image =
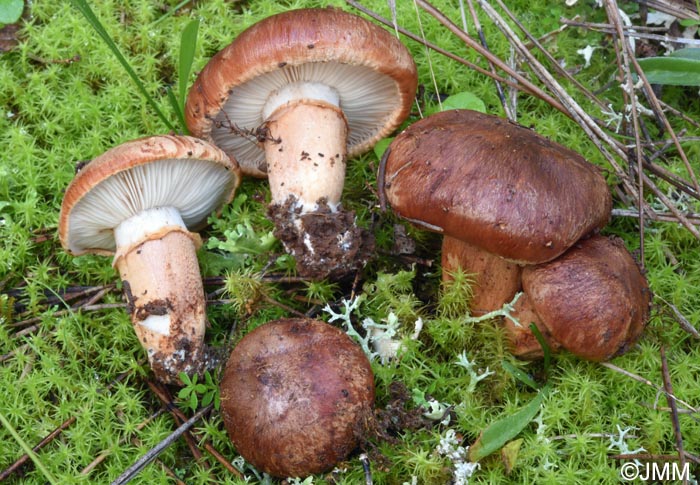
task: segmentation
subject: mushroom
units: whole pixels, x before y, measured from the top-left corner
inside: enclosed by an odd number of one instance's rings
[[[81,169],[66,190],[60,212],[59,235],[62,246],[71,254],[77,256],[88,253],[114,255],[113,264],[119,271],[132,323],[157,378],[168,383],[177,382],[180,371],[189,374],[203,371],[207,359],[203,341],[206,322],[204,293],[196,253],[202,241],[195,231],[205,226],[209,215],[231,201],[240,179],[238,164],[217,147],[198,139],[184,136],[154,136],[127,142],[111,149],[94,159]]]
[[[229,45],[214,56],[201,72],[189,92],[185,110],[187,125],[193,134],[213,142],[239,161],[244,174],[269,178],[272,199],[269,214],[276,227],[275,234],[296,259],[299,273],[311,279],[339,278],[366,262],[373,247],[372,235],[356,227],[353,213],[344,211],[340,204],[347,159],[370,149],[376,142],[390,133],[408,116],[416,91],[417,79],[415,64],[406,47],[386,30],[358,16],[333,8],[312,8],[285,12],[265,19],[245,30]]]
[[[272,321],[257,328],[245,336],[235,347],[227,363],[221,385],[221,408],[225,427],[238,452],[258,469],[277,477],[302,477],[330,470],[337,463],[345,459],[358,444],[373,417],[374,397],[374,379],[369,361],[359,346],[339,329],[320,321],[302,318],[292,318]]]
[[[512,315],[520,321],[520,328],[507,318],[505,323],[513,354],[524,359],[540,358],[544,353],[530,329],[530,323],[534,323],[550,347],[556,351],[562,348],[583,359],[595,361],[603,361],[624,353],[636,342],[646,325],[649,315],[651,295],[646,279],[621,239],[596,235],[580,241],[561,256],[551,262],[525,267],[522,273],[523,294],[517,301]]]
[[[498,117],[468,110],[449,110],[432,115],[413,124],[395,138],[384,157],[378,178],[379,191],[383,206],[388,202],[398,216],[422,228],[443,234],[442,253],[443,280],[459,267],[474,275],[472,310],[474,314],[482,314],[498,309],[513,298],[519,287],[521,266],[546,262],[556,258],[583,236],[602,228],[609,219],[612,203],[608,187],[598,168],[576,153],[518,125]]]

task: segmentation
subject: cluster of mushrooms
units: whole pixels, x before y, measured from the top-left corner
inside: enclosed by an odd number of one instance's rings
[[[339,279],[360,267],[373,255],[373,235],[355,225],[355,216],[341,206],[346,160],[367,150],[398,127],[409,115],[417,87],[416,67],[406,47],[389,32],[357,16],[333,8],[295,10],[272,16],[248,28],[209,61],[192,86],[186,104],[186,121],[192,136],[170,135],[145,137],[114,147],[81,168],[65,192],[58,230],[62,246],[74,256],[89,253],[111,255],[119,273],[132,324],[158,380],[178,385],[180,373],[197,374],[219,363],[204,341],[206,325],[205,297],[196,254],[207,218],[231,201],[243,175],[269,179],[272,201],[267,211],[286,250],[295,257],[299,273],[310,279]],[[472,308],[476,314],[499,308],[521,290],[516,312],[521,321],[535,323],[552,348],[564,348],[586,359],[601,360],[623,352],[639,337],[648,316],[650,293],[637,265],[621,243],[595,234],[608,221],[612,200],[605,181],[596,168],[574,153],[505,120],[469,111],[454,110],[435,114],[410,126],[391,143],[378,177],[381,196],[403,220],[443,234],[443,277],[459,267],[476,275]],[[265,324],[244,337],[229,356],[221,386],[223,420],[238,451],[256,467],[277,477],[300,476],[325,471],[350,454],[373,414],[374,386],[372,371],[365,355],[343,332],[321,321],[285,319]],[[516,356],[536,357],[541,347],[527,327],[506,322]]]

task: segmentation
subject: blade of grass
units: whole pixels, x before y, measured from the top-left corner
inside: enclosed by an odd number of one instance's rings
[[[543,350],[544,358],[544,367],[545,375],[547,375],[550,367],[551,359],[551,350],[545,339],[542,334],[533,322],[529,327],[532,332],[541,346]]]
[[[166,89],[167,98],[172,108],[175,113],[179,123],[182,133],[189,134],[189,131],[186,124],[183,111],[180,103],[175,94],[169,85]]]
[[[151,24],[152,25],[154,26],[175,14],[176,12],[187,4],[191,2],[193,0],[183,0],[175,6],[173,7],[160,17]]]
[[[184,108],[187,92],[187,88],[196,49],[199,24],[199,19],[194,19],[188,23],[182,31],[180,47],[179,68],[179,96],[181,112],[184,112]]]
[[[536,391],[540,389],[540,388],[533,378],[531,377],[525,372],[519,369],[509,362],[504,360],[501,363],[503,369],[513,376],[517,380],[527,386]]]
[[[114,54],[129,76],[133,80],[141,94],[143,95],[148,103],[154,110],[163,123],[171,130],[175,131],[174,128],[159,108],[155,101],[150,95],[132,67],[122,54],[117,46],[88,4],[86,0],[70,0],[72,5],[81,12],[86,19]]]
[[[34,463],[37,468],[41,471],[44,476],[52,485],[59,483],[53,475],[51,474],[31,448],[21,437],[12,425],[0,411],[0,421]]]

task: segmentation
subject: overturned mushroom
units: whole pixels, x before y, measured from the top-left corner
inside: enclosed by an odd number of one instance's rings
[[[476,315],[497,309],[513,298],[519,287],[521,265],[538,264],[554,259],[582,237],[603,227],[609,219],[612,203],[607,185],[599,170],[576,153],[537,134],[533,131],[497,117],[467,110],[452,110],[437,113],[415,123],[398,135],[390,145],[378,178],[380,195],[386,198],[397,215],[422,228],[443,234],[442,259],[443,279],[458,267],[475,276],[471,307]]]
[[[522,279],[523,294],[516,303],[513,315],[522,324],[519,328],[506,318],[505,323],[513,354],[526,360],[543,356],[541,346],[529,328],[530,323],[534,323],[550,347],[555,351],[562,348],[581,358],[596,361],[606,360],[626,352],[638,339],[646,325],[649,315],[651,295],[647,282],[633,258],[620,239],[603,237],[598,235],[579,241],[559,258],[547,263],[523,268]]]
[[[150,365],[158,378],[166,382],[177,382],[180,371],[190,374],[202,371],[207,359],[203,341],[206,322],[204,293],[196,253],[201,241],[197,233],[189,232],[206,226],[207,217],[232,199],[240,178],[239,166],[220,149],[199,139],[181,136],[154,136],[124,143],[106,152],[83,167],[68,187],[62,203],[59,226],[60,242],[68,252],[76,256],[88,253],[114,255],[113,263],[120,273],[132,323],[139,339],[147,352]]]
[[[186,120],[191,132],[215,143],[238,160],[245,174],[269,178],[272,200],[269,214],[276,224],[275,234],[295,257],[300,274],[315,279],[342,277],[366,261],[373,246],[371,234],[356,227],[353,214],[343,211],[340,204],[347,158],[364,152],[396,128],[409,114],[417,86],[416,68],[408,50],[389,32],[357,16],[333,8],[293,10],[267,18],[244,31],[228,46],[214,56],[201,72],[189,93],[186,106]]]
[[[360,347],[339,329],[318,320],[294,318],[276,320],[257,328],[245,336],[235,347],[227,363],[221,385],[221,406],[225,427],[238,452],[258,469],[277,477],[301,477],[330,470],[353,451],[370,428],[374,410],[374,378],[369,361]]]

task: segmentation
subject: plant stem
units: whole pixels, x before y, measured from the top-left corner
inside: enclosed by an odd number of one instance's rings
[[[146,90],[143,84],[127,60],[122,54],[117,46],[95,14],[90,7],[86,0],[70,0],[74,7],[78,9],[103,40],[116,57],[127,73],[135,83],[137,88],[145,98],[149,105],[153,108],[157,115],[169,130],[176,131],[172,124],[168,120],[159,108],[153,99]]]
[[[21,437],[12,425],[0,411],[0,421],[4,427],[8,430],[13,437],[24,450],[26,454],[31,458],[35,465],[52,485],[59,483],[53,475],[51,474],[31,448]]]

